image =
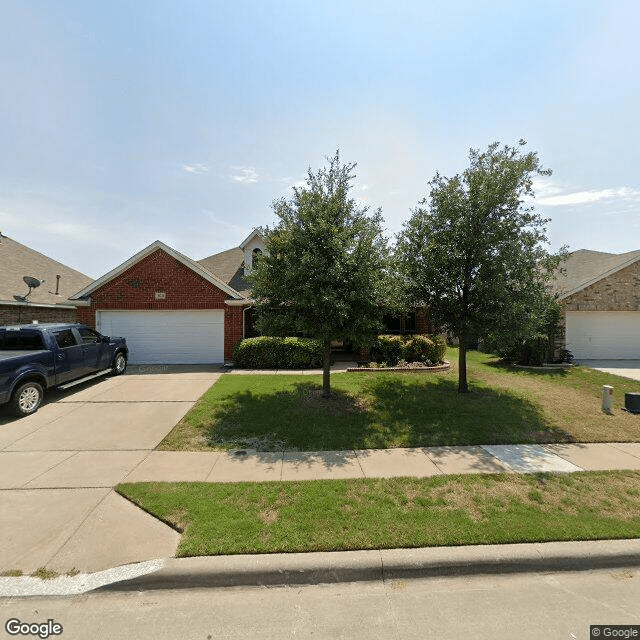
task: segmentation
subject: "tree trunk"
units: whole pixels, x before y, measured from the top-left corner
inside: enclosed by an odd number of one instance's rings
[[[324,340],[324,351],[323,374],[323,384],[322,397],[327,398],[330,396],[330,377],[331,355],[331,342],[328,340]]]
[[[467,342],[466,337],[460,336],[459,339],[459,355],[458,366],[459,370],[458,393],[468,393],[469,391],[467,379],[466,354],[467,348]]]

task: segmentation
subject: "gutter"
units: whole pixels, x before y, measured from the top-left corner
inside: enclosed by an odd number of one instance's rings
[[[26,302],[10,301],[0,300],[0,305],[7,306],[18,306],[24,308],[45,308],[64,309],[73,310],[80,307],[90,306],[90,303],[82,301],[78,301],[78,303],[70,304],[56,304],[36,303]]]

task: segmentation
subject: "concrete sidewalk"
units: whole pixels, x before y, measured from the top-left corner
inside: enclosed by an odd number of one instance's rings
[[[120,482],[157,481],[190,481],[213,482],[310,480],[407,476],[424,477],[466,473],[503,473],[574,472],[583,470],[640,469],[640,443],[611,443],[539,445],[496,445],[375,450],[262,452],[251,450],[200,452],[155,451],[155,447],[196,400],[221,374],[250,375],[260,372],[235,370],[223,374],[220,368],[152,366],[133,369],[125,376],[105,379],[61,395],[32,416],[16,421],[0,421],[0,520],[0,571],[21,570],[27,574],[43,566],[63,574],[72,569],[96,576],[104,570],[116,571],[87,583],[122,580],[143,571],[144,561],[191,578],[200,571],[217,576],[231,575],[222,567],[244,562],[236,565],[236,575],[253,575],[251,567],[271,566],[272,581],[295,575],[347,576],[354,575],[350,556],[331,554],[296,554],[179,560],[173,559],[180,537],[178,533],[121,497],[112,488]],[[390,550],[358,553],[353,557],[368,558],[360,575],[370,575],[378,561],[388,568],[393,553],[409,568],[415,561],[417,550]],[[635,562],[637,541],[614,557],[598,551],[611,562]],[[504,548],[481,547],[476,553],[491,555],[493,566],[504,565]],[[15,588],[34,578],[0,578],[5,590]],[[429,549],[424,552],[431,560],[441,553],[455,559],[454,551]],[[519,566],[532,567],[524,545],[515,545],[522,553]],[[571,552],[571,557],[589,558],[589,546]],[[344,371],[352,363],[336,363],[333,372]],[[321,371],[310,370],[296,373],[317,374]],[[613,542],[602,543],[608,550]]]
[[[319,452],[260,452],[252,451],[210,452],[64,452],[61,460],[42,459],[42,452],[0,451],[0,467],[5,485],[12,480],[22,486],[1,490],[3,543],[0,553],[0,571],[19,569],[27,573],[43,566],[62,574],[72,569],[90,573],[132,563],[173,557],[180,539],[178,533],[133,505],[112,490],[113,484],[123,481],[202,481],[210,482],[311,480],[347,478],[409,476],[420,477],[464,473],[525,473],[615,469],[640,469],[640,443],[598,443],[563,445],[489,445],[477,447],[457,447]],[[233,565],[237,575],[230,583],[239,584],[243,574],[252,575],[252,567],[270,563],[271,581],[285,579],[290,575],[333,575],[335,558],[349,558],[335,555],[316,556],[329,562],[323,569],[308,570],[306,562],[315,562],[312,555],[298,554],[299,566],[289,564],[296,554],[286,554],[286,558],[275,556],[268,562],[263,555],[242,568],[238,557],[201,560],[206,567],[214,567],[212,584],[228,575],[221,567]],[[97,460],[80,460],[80,456],[128,454],[142,455],[143,459],[132,458],[127,465],[97,464]],[[166,560],[163,565],[184,576],[193,574],[192,566],[182,560]],[[491,551],[485,546],[475,553],[490,553],[494,565],[503,563],[504,546]],[[416,550],[395,550],[396,557],[411,566]],[[526,554],[517,561],[523,567],[533,567]],[[429,558],[454,552],[428,550]],[[37,474],[38,462],[51,467],[47,472]],[[349,575],[353,568],[349,559],[342,575]],[[4,473],[8,468],[23,469],[23,474]],[[576,552],[581,559],[589,548]],[[22,580],[13,579],[17,590]],[[625,563],[632,561],[625,550]],[[366,571],[372,571],[369,557]]]

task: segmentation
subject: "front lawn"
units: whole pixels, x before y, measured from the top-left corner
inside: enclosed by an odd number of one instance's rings
[[[640,391],[640,383],[581,367],[568,370],[535,371],[517,370],[504,366],[495,357],[475,352],[469,353],[468,372],[472,393],[462,395],[457,393],[457,350],[450,349],[447,357],[453,364],[451,371],[436,373],[347,373],[332,375],[333,397],[327,400],[320,396],[321,376],[293,375],[223,375],[157,448],[164,450],[209,450],[213,448],[256,448],[260,450],[330,450],[455,445],[571,442],[640,441],[640,417],[621,411],[625,391]],[[601,388],[605,383],[615,387],[615,415],[609,417],[601,412]]]
[[[118,485],[117,491],[184,534],[177,550],[178,557],[225,554],[330,551],[364,549],[628,538],[640,538],[640,472],[618,471],[614,472],[581,472],[570,474],[502,475],[474,475],[422,478],[364,479],[294,482],[236,483],[140,483]]]

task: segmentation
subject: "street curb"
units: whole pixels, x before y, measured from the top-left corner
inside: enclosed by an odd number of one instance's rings
[[[306,585],[332,583],[463,576],[536,572],[577,571],[631,567],[640,567],[640,539],[574,542],[565,542],[378,550],[199,557],[178,559],[166,559],[161,569],[152,573],[100,587],[94,591],[141,591],[166,589]]]

